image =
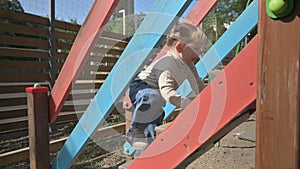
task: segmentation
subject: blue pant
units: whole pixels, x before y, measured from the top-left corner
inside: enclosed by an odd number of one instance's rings
[[[142,80],[138,78],[137,78],[130,84],[129,89],[129,96],[134,107],[132,122],[132,127],[135,127],[140,129],[145,132],[144,133],[146,137],[150,136],[154,139],[155,136],[154,127],[162,124],[165,113],[162,107],[163,103],[163,99],[160,95],[157,90],[154,89],[145,82]]]

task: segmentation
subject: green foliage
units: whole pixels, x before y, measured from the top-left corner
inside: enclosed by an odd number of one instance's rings
[[[71,18],[70,21],[70,23],[77,24],[78,26],[78,22],[77,18]]]
[[[204,30],[210,38],[212,42],[212,43],[216,42],[219,37],[226,31],[226,27],[223,25],[225,24],[229,25],[236,20],[241,13],[245,10],[248,0],[222,0],[217,3],[217,5],[211,11],[206,18],[203,23],[203,28]]]
[[[20,2],[17,0],[0,0],[0,8],[1,8],[5,10],[13,11],[17,12],[24,13],[24,11],[23,7],[22,7]]]
[[[125,33],[128,37],[129,36],[133,35],[137,27],[139,26],[143,19],[145,15],[146,14],[138,14],[134,15],[130,15],[125,17]],[[123,18],[121,17],[112,16],[108,23],[106,24],[105,31],[110,32],[112,32],[116,33],[123,34]]]
[[[227,29],[240,15],[245,9],[248,3],[249,4],[254,0],[222,0],[217,3],[217,4],[206,17],[202,24],[202,27],[213,44],[218,40]],[[255,28],[238,46],[238,50],[234,49],[227,55],[225,59],[223,59],[222,64],[225,65],[248,43],[257,32],[257,28]],[[227,28],[225,27],[228,26]]]

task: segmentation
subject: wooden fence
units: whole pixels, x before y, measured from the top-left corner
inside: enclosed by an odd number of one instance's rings
[[[55,25],[56,45],[55,66],[50,66],[49,23],[49,19],[29,14],[16,13],[0,10],[0,134],[3,134],[19,130],[27,130],[27,105],[25,88],[31,86],[35,83],[39,83],[44,86],[48,86],[51,90],[50,81],[51,81],[50,72],[53,71],[58,75],[67,57],[69,51],[80,27],[80,25],[73,24],[60,21],[56,21]],[[78,80],[74,83],[73,88],[57,120],[57,123],[72,121],[76,121],[88,106],[91,100],[107,76],[129,41],[125,36],[113,33],[104,32],[95,47],[88,62]],[[104,56],[103,60],[99,61],[102,57]]]

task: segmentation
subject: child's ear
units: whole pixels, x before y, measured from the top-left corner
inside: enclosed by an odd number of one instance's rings
[[[177,52],[181,53],[183,49],[183,43],[179,41],[177,43],[176,41],[175,48],[177,51]]]

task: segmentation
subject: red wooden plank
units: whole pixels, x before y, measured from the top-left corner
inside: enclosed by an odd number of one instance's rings
[[[68,57],[54,86],[52,90],[50,100],[49,98],[50,120],[52,123],[56,118],[62,107],[64,102],[67,98],[72,86],[75,82],[88,59],[93,48],[94,48],[98,38],[99,38],[103,31],[105,25],[109,19],[115,8],[119,2],[119,0],[96,0],[93,5],[85,21],[78,34],[72,47]]]
[[[256,99],[256,84],[257,62],[258,40],[257,35],[242,52],[210,83],[177,118],[173,122],[167,129],[166,131],[159,135],[153,143],[131,164],[129,168],[142,168],[145,166],[151,166],[151,168],[174,168],[198,148],[202,145],[211,137],[227,124],[240,112],[252,102]]]
[[[200,0],[202,1],[198,1],[195,5],[192,10],[184,21],[189,22],[195,25],[196,25],[200,24],[203,20],[208,14],[209,12],[214,6],[217,2],[217,0]]]

